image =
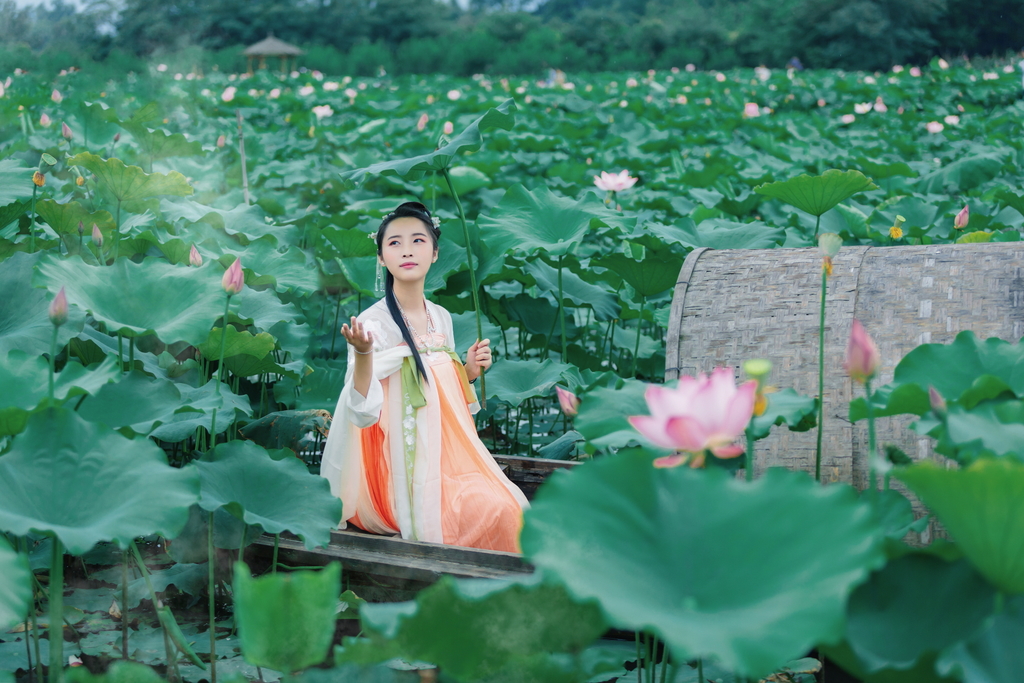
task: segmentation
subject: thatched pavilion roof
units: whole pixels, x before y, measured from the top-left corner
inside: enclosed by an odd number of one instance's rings
[[[304,51],[297,47],[280,40],[272,36],[268,36],[267,38],[245,49],[244,54],[251,57],[254,56],[274,57],[283,56],[296,56],[304,54]]]

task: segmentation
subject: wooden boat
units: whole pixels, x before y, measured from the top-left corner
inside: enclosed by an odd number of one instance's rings
[[[308,550],[298,538],[282,536],[278,546],[278,561],[291,566],[321,566],[333,561],[342,562],[347,586],[363,597],[374,601],[407,599],[419,589],[436,581],[443,575],[473,578],[509,578],[531,572],[533,568],[517,553],[494,551],[406,540],[401,538],[371,534],[357,530],[340,530],[332,532],[328,547]],[[521,488],[529,500],[539,486],[555,470],[572,468],[577,462],[513,456],[494,455],[496,460],[510,479]],[[256,541],[249,556],[270,561],[275,538],[266,535]]]

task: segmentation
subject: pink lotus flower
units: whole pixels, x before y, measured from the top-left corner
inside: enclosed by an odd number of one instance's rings
[[[850,337],[847,348],[844,366],[851,379],[859,383],[864,383],[875,375],[881,363],[881,357],[878,347],[860,322],[854,318],[852,325]]]
[[[424,112],[419,119],[416,126],[417,131],[423,131],[428,123],[429,119],[428,115]]]
[[[71,128],[65,123],[67,122],[62,122],[62,127],[61,129],[62,137],[69,141],[73,138],[73,134]]]
[[[93,242],[98,248],[102,248],[103,244],[103,237],[101,231],[99,230],[98,225],[94,223],[92,227],[91,237]]]
[[[937,416],[944,417],[947,412],[947,404],[945,400],[934,386],[929,386],[929,401],[931,409]]]
[[[224,89],[221,95],[222,102],[229,102],[233,100],[238,89],[234,86],[229,86]]]
[[[944,130],[944,126],[942,123],[935,121],[930,121],[925,126],[928,133],[935,134],[942,132]]]
[[[599,176],[594,176],[594,183],[597,188],[603,191],[612,192],[619,192],[630,188],[636,183],[638,179],[629,175],[628,170],[623,169],[619,174],[608,173],[603,171]]]
[[[959,124],[961,118],[957,115],[948,115],[943,118],[945,124],[954,126]]]
[[[461,96],[461,91],[457,89],[453,89],[447,92],[447,98],[451,101],[457,101]]]
[[[51,124],[51,120],[49,116],[45,113],[43,113],[40,118],[39,123],[41,127],[49,127]]]
[[[856,114],[866,114],[872,111],[873,105],[870,101],[865,103],[855,103],[854,108]]]
[[[881,113],[885,113],[888,109],[881,96],[879,96],[874,103],[873,107],[875,112]]]
[[[922,73],[920,68],[915,66],[910,68],[909,72],[912,77],[919,77],[923,74]]]
[[[329,105],[325,104],[325,105],[316,106],[312,107],[312,112],[316,117],[318,121],[324,118],[332,116],[334,113],[333,108]]]
[[[443,135],[449,135],[453,134],[454,128],[454,124],[450,121],[445,121],[443,128]]]
[[[225,272],[222,278],[222,286],[229,296],[240,293],[244,285],[244,275],[240,258],[237,258]]]
[[[64,287],[63,286],[53,301],[52,301],[48,311],[49,318],[51,322],[55,327],[59,327],[67,321],[68,315],[68,304]]]
[[[195,245],[192,243],[190,250],[189,259],[190,265],[195,267],[199,267],[203,265],[203,260]]]
[[[851,124],[856,120],[856,116],[853,114],[845,114],[840,119],[843,124]]]
[[[655,466],[666,467],[680,465],[696,453],[692,466],[700,466],[703,462],[703,453],[709,450],[719,458],[736,457],[744,452],[743,447],[734,443],[744,432],[753,414],[757,382],[751,379],[737,388],[731,368],[719,367],[709,376],[700,373],[697,377],[685,376],[680,379],[676,389],[651,384],[644,395],[652,415],[648,416],[629,416],[629,422],[654,445],[685,452],[655,461]]]
[[[59,90],[53,88],[51,95],[51,100],[55,103],[60,103],[63,99],[63,97]]]
[[[744,106],[744,111],[743,115],[746,117],[756,117],[760,116],[760,109],[757,103],[753,102],[747,102]]]
[[[969,220],[969,206],[965,204],[963,208],[956,216],[954,220],[954,227],[961,230],[967,227]]]
[[[577,415],[580,403],[580,399],[572,392],[556,385],[556,391],[561,409],[564,414],[571,417]]]
[[[225,135],[221,135],[217,138],[216,145],[219,149],[224,147],[226,143],[226,139]]]

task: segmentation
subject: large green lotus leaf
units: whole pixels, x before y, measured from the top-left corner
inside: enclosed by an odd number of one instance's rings
[[[234,441],[219,445],[195,462],[202,479],[202,492],[199,505],[210,512],[222,507],[249,524],[259,524],[271,535],[287,531],[301,537],[308,548],[326,546],[330,540],[330,531],[337,527],[342,512],[341,501],[331,494],[328,481],[311,473],[298,458],[273,459],[265,449],[251,442]]]
[[[286,379],[274,384],[274,396],[277,401],[297,410],[310,410],[321,409],[331,411],[335,409],[340,391],[344,384],[347,361],[336,362],[314,359],[307,362],[311,372],[303,376],[296,392],[296,384]]]
[[[974,155],[957,159],[934,171],[920,176],[913,185],[918,192],[928,194],[955,194],[964,193],[996,177],[1002,169],[1005,154],[993,152]]]
[[[455,351],[463,358],[471,345],[477,341],[476,317],[471,310],[461,313],[451,315],[455,342]],[[483,338],[490,340],[492,349],[499,349],[499,342],[502,338],[502,329],[485,317],[482,321],[483,333]]]
[[[254,335],[247,331],[240,331],[230,325],[227,329],[226,339],[223,339],[223,328],[213,328],[207,340],[196,346],[200,353],[209,360],[218,360],[221,356],[222,340],[224,347],[223,357],[227,358],[242,354],[259,359],[268,355],[276,346],[275,340],[269,333],[263,332]]]
[[[647,387],[646,383],[633,379],[626,379],[621,387],[601,387],[586,394],[582,400],[573,426],[593,445],[600,448],[621,448],[633,443],[641,443],[645,441],[627,419],[629,415],[647,415],[649,411],[644,395]]]
[[[35,532],[56,534],[72,554],[81,555],[101,541],[114,541],[125,548],[135,537],[156,533],[169,537],[176,535],[188,520],[188,507],[198,499],[200,478],[194,469],[178,469],[168,466],[163,451],[151,441],[128,439],[100,424],[88,422],[71,410],[59,407],[44,410],[30,416],[26,430],[14,439],[10,449],[0,460],[0,528],[18,535]]]
[[[154,333],[165,343],[184,341],[194,345],[206,340],[213,323],[224,314],[225,293],[221,286],[223,271],[219,264],[208,263],[199,268],[174,266],[162,260],[145,258],[140,264],[121,258],[109,266],[91,266],[76,258],[62,259],[52,254],[39,259],[37,282],[55,292],[65,285],[68,299],[88,311],[112,333],[120,332],[127,336],[143,336]]]
[[[908,468],[896,470],[896,476],[908,486],[936,516],[960,547],[965,555],[988,580],[1007,593],[1024,593],[1024,464],[1006,459],[994,460],[982,459],[964,469],[948,470],[930,462],[921,462]]]
[[[1020,679],[1020,673],[1024,668],[1024,648],[1019,647],[1024,637],[1024,597],[1015,597],[1008,600],[1003,608],[991,618],[987,629],[974,637],[956,644],[941,655],[936,665],[938,670],[956,680],[966,683],[1017,683]]]
[[[867,176],[856,170],[841,171],[837,169],[829,169],[819,176],[802,175],[783,181],[764,184],[754,188],[755,192],[770,197],[776,198],[814,216],[819,216],[846,199],[860,192],[877,188]]]
[[[183,407],[180,392],[176,384],[168,380],[150,377],[134,369],[116,383],[107,385],[83,400],[77,409],[78,414],[87,420],[104,424],[127,435],[148,435],[158,425],[169,420],[178,409]]]
[[[690,218],[683,218],[674,226],[649,225],[649,229],[670,244],[677,243],[686,247],[709,247],[715,249],[756,249],[773,248],[783,243],[785,239],[785,229],[780,227],[771,227],[760,221],[746,223],[714,218],[704,220],[697,226]]]
[[[496,400],[517,407],[530,398],[550,395],[553,387],[561,378],[570,366],[547,359],[542,363],[532,361],[503,359],[494,363],[487,373],[486,387],[489,395],[488,400]]]
[[[5,206],[17,201],[31,198],[33,194],[33,186],[32,182],[34,169],[23,166],[18,159],[1,159],[0,164],[0,206]]]
[[[966,392],[979,393],[991,383],[982,379],[987,376],[997,378],[1019,397],[1024,396],[1024,342],[1011,343],[995,337],[980,341],[971,330],[959,333],[951,344],[925,344],[917,346],[904,357],[895,368],[893,381],[877,390],[873,399],[876,417],[905,413],[923,415],[929,410],[928,387],[933,385],[947,401],[960,401]],[[850,405],[850,418],[855,421],[866,417],[866,405],[863,399],[856,399]],[[944,368],[940,374],[933,371],[938,367]]]
[[[173,157],[199,156],[203,154],[202,143],[198,141],[189,142],[183,134],[173,134],[169,135],[159,130],[151,130],[139,123],[123,122],[120,126],[131,133],[143,156],[147,157],[150,161]]]
[[[189,199],[163,199],[160,204],[161,211],[166,219],[173,222],[183,220],[193,223],[201,221],[224,231],[229,235],[242,234],[252,241],[264,236],[284,233],[290,229],[271,224],[266,221],[266,213],[257,205],[241,204],[229,210],[207,206]]]
[[[153,173],[148,174],[136,166],[127,166],[118,158],[104,159],[89,152],[82,152],[67,160],[68,166],[81,166],[95,175],[103,186],[120,202],[143,199],[165,195],[187,196],[193,193],[192,187],[181,173],[172,170],[169,174]]]
[[[305,317],[301,310],[294,304],[282,302],[276,292],[270,289],[258,290],[246,287],[238,294],[232,297],[232,301],[238,300],[238,309],[232,311],[229,317],[232,321],[236,321],[248,325],[250,324],[263,331],[268,331],[279,323],[284,322],[297,327],[296,323],[305,321]]]
[[[16,201],[0,208],[0,229],[3,229],[28,212],[31,204],[27,201]],[[4,255],[0,252],[0,261]]]
[[[32,355],[49,353],[53,327],[48,316],[49,306],[60,286],[51,294],[45,289],[32,287],[33,269],[41,255],[18,252],[3,262],[0,268],[0,310],[0,358],[12,350],[20,350]],[[82,331],[85,319],[84,311],[76,305],[77,301],[69,295],[69,317],[67,322],[58,329],[57,345],[61,348]]]
[[[1006,205],[1011,207],[1024,217],[1024,194],[1019,194],[1006,186],[995,191],[994,198],[998,200]]]
[[[379,265],[375,256],[355,257],[335,260],[352,289],[366,296],[376,297],[375,288],[376,275]]]
[[[165,683],[165,679],[152,668],[143,664],[127,661],[115,661],[105,673],[99,674],[93,674],[85,666],[75,667],[67,669],[64,675],[67,683]]]
[[[539,653],[566,653],[577,655],[607,628],[596,603],[575,601],[560,584],[535,573],[513,580],[455,579],[449,576],[419,593],[413,602],[384,604],[368,603],[361,608],[361,623],[370,641],[347,640],[345,649],[337,658],[339,662],[371,663],[398,656],[406,660],[428,661],[439,666],[456,681],[504,680],[515,681],[538,680],[533,676],[513,673],[518,670],[535,669],[538,663],[534,659]]]
[[[788,388],[767,395],[768,405],[764,414],[753,418],[748,428],[756,439],[761,439],[768,436],[773,426],[779,426],[784,424],[792,431],[807,431],[816,425],[817,400],[813,397],[798,394],[795,390]]]
[[[243,655],[249,663],[284,672],[294,672],[323,662],[327,657],[335,630],[336,610],[340,588],[341,565],[335,561],[320,571],[301,570],[288,573],[279,573],[253,578],[247,565],[239,561],[234,568],[233,597]]]
[[[562,291],[565,298],[577,306],[588,306],[594,310],[594,317],[601,321],[612,320],[620,315],[621,307],[614,294],[603,287],[585,281],[578,275],[570,271],[565,264],[562,274]],[[558,288],[558,269],[539,259],[525,263],[523,270],[532,276],[541,290],[552,293],[557,302]]]
[[[0,632],[5,631],[13,625],[23,621],[27,613],[32,595],[31,573],[27,557],[18,553],[8,545],[7,541],[0,537],[0,582]]]
[[[577,248],[592,225],[606,225],[600,218],[606,211],[603,205],[592,192],[588,192],[579,200],[554,195],[545,184],[532,191],[517,183],[507,191],[497,206],[487,215],[479,217],[477,224],[482,238],[493,252],[503,254],[515,248],[530,253],[541,249],[549,258],[573,252]]]
[[[618,252],[591,261],[592,265],[608,268],[621,277],[642,297],[654,296],[674,287],[684,260],[669,251],[657,252],[648,249],[645,257],[641,262]]]
[[[319,430],[325,430],[330,426],[326,418],[318,411],[310,410],[306,411],[284,411],[272,412],[239,428],[239,434],[244,438],[252,441],[265,448],[272,449],[289,449],[295,454],[301,450],[302,446],[301,442],[309,435]]]
[[[233,262],[235,256],[243,259],[244,270],[251,271],[256,277],[246,276],[246,284],[252,286],[271,284],[278,290],[297,290],[301,293],[308,293],[319,289],[319,283],[317,271],[308,261],[306,254],[298,247],[290,246],[283,251],[279,251],[275,238],[269,236],[254,241],[244,247],[223,248],[222,253],[226,255],[220,258],[225,268]]]
[[[377,252],[375,241],[369,238],[373,235],[357,228],[344,229],[331,226],[327,226],[321,232],[322,236],[336,249],[340,258],[367,257],[374,257]]]
[[[181,384],[176,385],[181,393],[181,404],[176,412],[163,418],[163,423],[154,429],[150,436],[164,441],[179,442],[193,435],[197,427],[201,427],[209,431],[213,428],[212,421],[212,412],[215,407],[218,412],[216,429],[218,433],[224,433],[234,421],[242,416],[251,416],[252,410],[248,396],[235,394],[222,384],[220,395],[216,393],[216,379],[212,379],[204,387],[196,388]]]
[[[999,401],[987,401],[968,409],[961,405],[950,404],[945,420],[922,420],[912,426],[916,432],[927,434],[939,440],[935,447],[937,452],[955,459],[963,465],[983,456],[1014,456],[1024,462],[1024,401],[1018,400]]]
[[[929,553],[912,553],[893,560],[852,593],[847,608],[846,643],[859,660],[861,670],[871,674],[887,669],[903,671],[912,669],[925,658],[933,658],[946,648],[974,636],[995,609],[996,591],[966,560],[948,562]]]
[[[0,386],[3,390],[0,394],[0,437],[19,433],[24,429],[29,413],[48,397],[49,385],[49,367],[46,359],[40,356],[31,356],[18,350],[9,352],[5,361],[0,364]],[[121,372],[113,358],[107,358],[99,365],[88,370],[73,359],[67,362],[61,372],[55,374],[54,397],[59,401],[72,397],[95,393],[108,383],[121,378]]]
[[[901,493],[893,489],[869,489],[862,492],[862,497],[872,508],[882,532],[888,537],[898,541],[904,538],[909,531],[922,531],[927,525],[930,518],[926,515],[916,520],[911,502]]]
[[[741,675],[762,677],[819,644],[835,643],[843,636],[846,601],[852,589],[884,563],[881,535],[871,509],[846,485],[820,487],[805,473],[771,468],[756,482],[739,482],[724,470],[655,469],[652,455],[619,455],[594,460],[566,474],[555,473],[539,491],[526,515],[521,540],[524,553],[538,568],[555,573],[577,598],[598,600],[612,625],[655,632],[679,659],[710,658]]]
[[[451,139],[449,143],[429,153],[408,158],[378,163],[364,168],[341,172],[340,177],[360,184],[368,176],[376,174],[407,176],[413,173],[431,171],[439,171],[450,167],[452,159],[459,153],[478,150],[483,142],[482,132],[495,129],[510,130],[514,124],[516,107],[513,99],[508,99],[495,108],[491,108],[460,133]]]
[[[455,186],[455,190],[459,197],[464,197],[472,191],[481,187],[485,187],[490,184],[490,180],[485,173],[470,166],[455,166],[449,169],[449,173],[452,177],[452,182]],[[424,197],[435,191],[446,197],[452,197],[452,191],[439,173],[429,177],[423,186]]]
[[[61,204],[51,200],[44,200],[36,202],[36,210],[46,223],[60,235],[77,237],[80,222],[86,235],[91,235],[92,226],[96,225],[106,240],[115,227],[113,218],[108,211],[91,212],[77,202],[73,201]]]
[[[874,179],[884,179],[898,176],[911,177],[915,177],[917,174],[909,165],[902,161],[894,162],[887,162],[869,158],[862,158],[855,159],[855,163],[860,166],[863,171]]]

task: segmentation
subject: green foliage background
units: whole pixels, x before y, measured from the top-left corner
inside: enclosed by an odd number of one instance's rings
[[[1024,47],[1024,16],[1018,0],[799,0],[472,0],[465,10],[452,0],[219,0],[213,2],[126,0],[120,8],[106,0],[90,0],[81,11],[61,0],[36,8],[18,8],[12,0],[0,0],[0,73],[18,68],[49,71],[101,61],[114,75],[140,69],[147,60],[158,59],[177,71],[210,70],[239,71],[246,67],[241,48],[271,34],[305,48],[302,65],[334,74],[372,75],[382,67],[392,74],[528,74],[552,67],[570,71],[664,68],[694,63],[701,68],[721,69],[762,64],[778,68],[796,56],[808,67],[877,70],[899,63],[927,62],[933,54],[955,57],[1001,56]]]

